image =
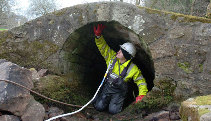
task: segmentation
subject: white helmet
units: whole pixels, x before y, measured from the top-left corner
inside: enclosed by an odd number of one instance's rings
[[[119,46],[126,51],[131,55],[133,56],[131,57],[135,57],[136,51],[136,50],[135,46],[131,43],[127,42],[128,43],[125,43],[122,45]]]

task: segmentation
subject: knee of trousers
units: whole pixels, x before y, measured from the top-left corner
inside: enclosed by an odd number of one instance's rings
[[[99,111],[104,111],[105,110],[105,106],[103,105],[101,101],[100,102],[96,102],[94,105],[95,109]]]
[[[122,107],[120,106],[112,105],[110,106],[109,107],[109,113],[112,114],[116,114],[120,112],[121,112]]]

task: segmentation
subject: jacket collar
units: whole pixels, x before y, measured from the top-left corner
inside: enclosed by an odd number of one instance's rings
[[[131,59],[127,61],[122,64],[119,65],[121,65],[125,67],[128,65],[131,60]],[[118,59],[119,64],[120,62],[120,59]]]

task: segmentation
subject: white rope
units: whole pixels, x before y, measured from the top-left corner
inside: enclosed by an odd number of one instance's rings
[[[82,110],[92,102],[95,98],[101,87],[102,86],[107,75],[110,67],[111,66],[110,62],[109,65],[107,69],[103,79],[95,94],[93,98],[86,104],[78,110],[75,111],[70,113],[59,115],[46,120],[44,121],[49,121],[59,118],[72,115],[81,111]]]

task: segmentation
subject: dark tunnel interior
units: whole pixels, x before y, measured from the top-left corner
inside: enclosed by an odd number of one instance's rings
[[[91,95],[95,95],[94,94],[101,82],[104,74],[106,70],[106,64],[103,57],[100,54],[96,45],[95,46],[93,27],[98,24],[102,24],[106,26],[102,33],[108,45],[116,52],[120,49],[119,45],[129,41],[134,43],[136,47],[137,51],[136,57],[132,60],[139,68],[142,71],[143,75],[147,81],[148,89],[151,90],[153,86],[153,81],[155,76],[154,71],[154,65],[150,54],[143,49],[144,44],[136,44],[129,35],[128,33],[134,33],[133,31],[123,26],[119,23],[114,21],[110,22],[106,22],[102,21],[103,22],[96,22],[90,23],[78,29],[74,32],[70,34],[70,35],[64,44],[62,49],[60,53],[60,69],[61,73],[70,75],[70,81],[74,79],[82,82],[92,89]],[[136,94],[138,94],[137,87],[132,80],[129,84],[129,90],[135,89]],[[129,102],[135,99],[131,91],[128,95]],[[139,39],[138,41],[144,41],[137,35]]]

